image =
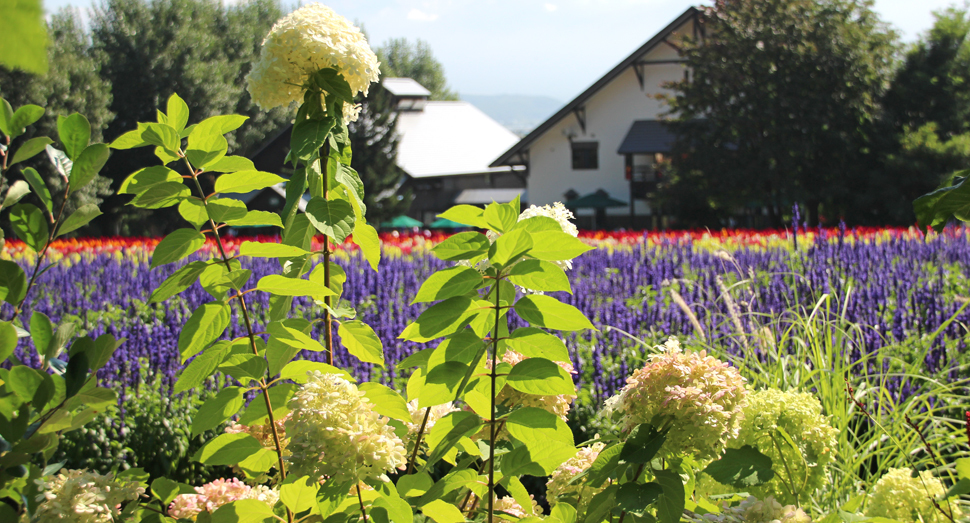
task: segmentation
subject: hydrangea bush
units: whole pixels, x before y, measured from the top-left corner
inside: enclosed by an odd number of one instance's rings
[[[519,201],[454,207],[440,216],[475,229],[456,234],[434,247],[433,255],[450,264],[424,281],[413,302],[430,305],[398,337],[424,346],[395,368],[407,377],[403,392],[375,382],[362,382],[334,364],[334,351],[343,351],[364,363],[385,366],[382,342],[342,296],[348,274],[331,261],[332,243],[357,245],[374,271],[380,267],[380,243],[366,219],[362,182],[354,169],[346,124],[357,117],[356,101],[379,76],[379,66],[360,30],[325,6],[310,3],[275,24],[247,81],[254,100],[264,108],[298,103],[287,160],[294,171],[289,179],[257,170],[249,160],[228,154],[226,135],[246,123],[239,115],[214,116],[194,123],[185,102],[173,94],[154,122],[144,122],[109,145],[116,150],[152,146],[160,163],[133,172],[119,188],[133,206],[151,209],[176,206],[186,224],[159,242],[150,266],[178,265],[154,292],[152,302],[164,302],[198,282],[213,299],[191,312],[177,341],[184,366],[172,394],[189,391],[215,376],[228,376],[228,384],[202,403],[191,422],[190,434],[207,438],[192,458],[205,467],[231,467],[236,476],[193,486],[133,469],[105,475],[48,464],[63,431],[74,430],[116,402],[113,390],[97,387],[95,373],[120,343],[109,337],[74,339],[72,326],[56,327],[36,313],[26,322],[16,315],[0,325],[0,355],[10,366],[0,370],[0,521],[118,522],[125,521],[408,523],[419,518],[440,523],[515,521],[561,523],[720,521],[724,522],[807,523],[814,506],[798,506],[831,475],[833,433],[817,402],[805,393],[750,390],[736,368],[702,351],[683,350],[673,337],[628,378],[626,386],[603,407],[619,428],[578,445],[565,421],[577,392],[565,340],[597,329],[578,309],[554,297],[572,290],[566,271],[590,247],[579,240],[569,212],[560,204],[521,210]],[[0,261],[2,297],[20,311],[53,237],[87,223],[98,211],[86,209],[64,218],[36,174],[24,169],[22,180],[10,184],[0,210],[9,207],[12,228],[39,256],[30,280],[16,264]],[[871,497],[821,514],[825,521],[953,521],[961,514],[937,478],[894,470],[874,484]],[[58,123],[64,150],[47,149],[70,187],[86,184],[107,160],[108,145],[87,143],[83,117],[71,116]],[[50,139],[30,139],[14,152],[10,145],[38,111],[0,104],[2,171],[50,146]],[[251,210],[240,199],[228,196],[262,190],[283,183],[287,201],[281,214]],[[230,250],[221,237],[226,226],[277,227],[280,241],[247,241]],[[278,259],[279,272],[255,279],[237,260],[243,256]],[[43,366],[35,370],[11,356],[20,338],[30,338]],[[325,312],[309,320],[292,315],[294,297],[312,298]],[[548,512],[520,478],[547,476]],[[265,325],[256,325],[253,292],[268,295]],[[729,494],[708,500],[697,485],[716,480]],[[306,350],[326,354],[326,363],[294,359]],[[213,259],[186,262],[209,242]],[[17,201],[32,190],[47,210]],[[226,335],[234,320],[243,336]],[[970,472],[966,463],[957,466],[960,479]],[[323,340],[310,334],[320,324]]]

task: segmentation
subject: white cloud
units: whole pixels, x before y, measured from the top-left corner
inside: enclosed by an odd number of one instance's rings
[[[416,8],[412,8],[408,13],[407,18],[410,20],[426,22],[434,21],[438,19],[438,15],[436,14],[427,13]]]
[[[549,12],[553,12],[557,10],[558,10],[558,5],[551,3],[545,3],[544,6],[545,10]]]

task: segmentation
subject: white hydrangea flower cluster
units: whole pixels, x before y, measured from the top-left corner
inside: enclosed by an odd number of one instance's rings
[[[943,523],[950,520],[934,506],[933,500],[943,497],[946,491],[943,484],[928,471],[922,471],[917,477],[913,477],[913,470],[909,468],[892,468],[877,481],[870,494],[865,515],[869,517],[882,517],[903,522]],[[955,503],[939,502],[943,510],[953,510],[953,519],[959,520],[961,514]]]
[[[573,479],[591,467],[604,447],[604,443],[598,442],[580,449],[574,457],[561,464],[551,475],[547,485],[546,497],[551,506],[557,504],[559,499],[567,496],[576,498],[576,510],[580,516],[584,514],[592,498],[606,487],[605,483],[598,488],[594,488],[587,485],[587,477],[574,484],[569,484]]]
[[[62,469],[58,475],[38,479],[37,483],[45,491],[36,498],[39,503],[35,516],[38,521],[62,521],[72,523],[111,523],[120,513],[121,505],[128,501],[136,500],[145,493],[145,488],[138,485],[137,480],[126,478],[116,478],[114,473],[103,475],[93,471],[70,469]]]
[[[833,460],[838,431],[829,424],[828,417],[822,415],[822,406],[818,399],[809,393],[781,391],[776,389],[764,389],[748,395],[748,404],[744,409],[744,416],[738,437],[727,445],[735,449],[749,444],[772,459],[776,474],[772,480],[762,485],[748,489],[752,494],[763,497],[771,495],[785,503],[794,503],[796,499],[783,484],[782,474],[790,483],[793,479],[799,487],[799,493],[809,493],[823,486],[828,479],[826,468]],[[783,445],[781,453],[770,437],[780,428],[787,432],[798,446],[798,451],[789,445]],[[793,478],[786,478],[790,472]]]
[[[292,412],[286,424],[286,431],[289,437],[290,472],[298,477],[305,475],[321,479],[330,478],[338,482],[357,482],[381,476],[386,472],[406,466],[405,446],[388,424],[388,419],[379,415],[364,395],[354,384],[335,374],[326,374],[316,371],[308,372],[309,380],[300,387],[288,404]]]
[[[183,494],[176,496],[169,506],[168,511],[170,515],[178,519],[184,519],[195,520],[201,512],[212,513],[220,507],[234,501],[249,499],[258,500],[272,507],[279,501],[279,492],[263,485],[251,487],[235,478],[229,480],[218,479],[199,487],[195,487],[197,494]]]
[[[418,406],[418,400],[413,400],[407,403],[407,407],[411,416],[411,421],[404,424],[408,427],[408,433],[404,443],[409,453],[413,451],[415,440],[424,420],[426,409]],[[459,410],[450,402],[430,407],[430,413],[423,432],[424,436],[430,433],[436,422],[446,415],[457,410]],[[426,439],[422,438],[422,444],[426,444]]]
[[[277,22],[263,41],[261,54],[246,79],[252,100],[265,110],[301,101],[309,76],[322,69],[334,67],[338,70],[350,86],[354,94],[361,93],[367,95],[370,83],[378,81],[379,75],[379,64],[363,33],[346,19],[323,4],[311,3],[298,9]],[[359,111],[345,105],[345,117],[347,121],[355,121]]]
[[[627,380],[627,384],[618,395],[607,402],[607,410],[619,413],[622,417],[622,430],[627,433],[640,423],[650,423],[659,429],[668,428],[666,440],[660,452],[660,456],[670,456],[682,453],[691,454],[701,460],[713,459],[721,453],[727,440],[738,436],[747,394],[745,380],[735,368],[716,358],[707,355],[705,351],[696,352],[682,351],[678,341],[672,337],[665,343],[663,353],[651,355],[644,367],[635,371]]]
[[[783,505],[771,497],[761,500],[754,497],[749,497],[737,506],[723,508],[721,512],[702,515],[692,520],[701,523],[812,523],[811,518],[801,509],[793,505]]]

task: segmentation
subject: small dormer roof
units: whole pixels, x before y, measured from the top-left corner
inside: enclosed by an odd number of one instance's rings
[[[414,80],[410,78],[386,78],[382,80],[382,86],[391,94],[397,97],[430,97],[430,91]]]

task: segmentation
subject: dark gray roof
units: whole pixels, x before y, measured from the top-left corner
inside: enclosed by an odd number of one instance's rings
[[[620,154],[665,153],[670,151],[675,137],[663,122],[656,120],[638,120],[633,122],[626,136],[623,140],[617,152]]]
[[[491,163],[490,167],[496,167],[504,165],[513,165],[512,161],[516,155],[528,150],[529,146],[561,120],[583,105],[602,88],[630,67],[641,57],[662,42],[675,30],[700,13],[696,7],[690,7],[673,21],[582,93],[523,138],[515,145]]]

